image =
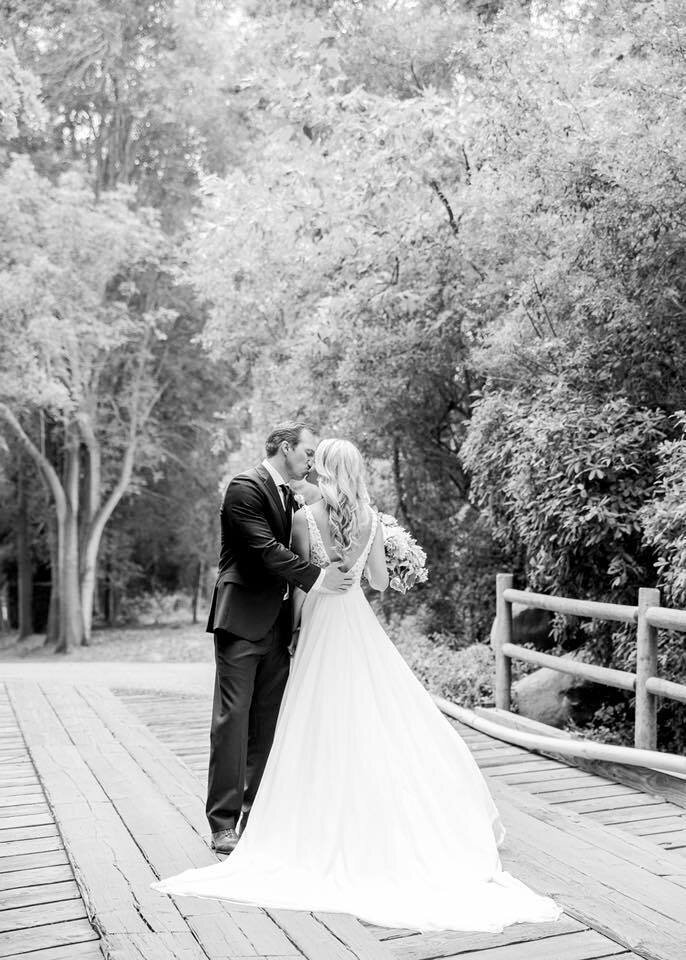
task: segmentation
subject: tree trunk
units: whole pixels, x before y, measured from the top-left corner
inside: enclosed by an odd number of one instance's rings
[[[4,579],[0,581],[0,634],[10,630],[9,613],[9,609],[8,586],[7,581]]]
[[[197,563],[196,568],[196,573],[193,587],[192,604],[192,621],[195,625],[198,621],[197,615],[199,598],[204,576],[204,569],[205,563],[204,558],[200,558]]]
[[[81,644],[84,636],[80,586],[79,541],[79,485],[80,463],[80,439],[72,426],[67,449],[65,485],[66,503],[62,516],[58,512],[58,556],[59,578],[60,634],[56,652],[67,652],[72,646]]]
[[[57,530],[51,520],[48,531],[48,539],[50,558],[51,580],[51,587],[49,609],[45,644],[57,644],[59,639],[60,622],[59,617],[59,587],[58,583],[59,573],[57,538]]]
[[[104,503],[100,505],[89,526],[88,534],[84,542],[80,573],[80,590],[83,625],[83,645],[89,645],[91,636],[94,595],[96,581],[98,556],[104,530],[115,509],[128,489],[133,469],[136,447],[136,438],[134,430],[123,459],[118,481]],[[91,470],[94,462],[91,450]]]
[[[18,613],[19,629],[19,640],[23,639],[33,634],[33,572],[31,559],[29,523],[23,462],[20,462],[18,476],[18,493],[17,540]]]
[[[67,652],[70,648],[81,644],[83,637],[83,621],[81,611],[79,575],[78,540],[78,519],[73,510],[68,509],[66,517],[58,526],[59,554],[58,569],[60,626],[59,637],[56,652]]]
[[[101,534],[97,536],[91,536],[86,543],[83,556],[80,593],[84,632],[83,633],[83,645],[89,645],[91,640],[92,622],[96,581],[96,567],[101,538]]]

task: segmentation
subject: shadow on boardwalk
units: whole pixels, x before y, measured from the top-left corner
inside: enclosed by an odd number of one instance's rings
[[[313,960],[426,960],[455,957],[468,960],[585,960],[604,957],[683,960],[686,929],[683,923],[686,901],[686,808],[459,727],[487,777],[509,832],[502,856],[506,867],[540,892],[551,894],[565,907],[565,918],[557,924],[514,925],[501,934],[431,933],[370,927],[349,916],[261,909],[212,900],[163,897],[150,889],[152,880],[214,861],[207,844],[204,795],[212,675],[209,664],[69,664],[60,683],[55,664],[4,665],[0,695],[0,957],[45,960],[90,960],[104,956],[125,960],[212,960],[309,957]]]

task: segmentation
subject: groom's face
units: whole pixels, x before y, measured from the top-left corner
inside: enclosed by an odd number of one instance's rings
[[[315,439],[312,433],[308,430],[303,430],[296,446],[289,446],[285,452],[286,464],[289,474],[289,479],[301,480],[309,473],[313,466],[315,449]]]

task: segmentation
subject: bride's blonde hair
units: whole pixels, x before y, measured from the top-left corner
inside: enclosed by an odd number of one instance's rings
[[[320,441],[315,453],[315,466],[318,476],[318,484],[327,509],[331,538],[341,557],[359,540],[360,525],[360,511],[370,503],[366,486],[364,464],[359,450],[349,441],[332,438]]]

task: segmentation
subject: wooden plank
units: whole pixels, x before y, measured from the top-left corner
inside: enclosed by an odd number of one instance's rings
[[[29,805],[41,803],[43,800],[43,793],[34,789],[33,791],[25,791],[20,794],[7,796],[0,795],[0,808],[12,808],[21,805]]]
[[[51,924],[12,932],[0,933],[0,958],[12,957],[18,954],[24,955],[34,951],[40,951],[64,945],[71,945],[83,942],[97,940],[98,937],[87,920],[75,920],[57,924]]]
[[[47,804],[41,806],[42,812],[25,814],[15,816],[0,818],[0,840],[4,831],[14,829],[25,827],[37,827],[54,824],[52,814]]]
[[[36,792],[40,791],[40,784],[36,778],[31,778],[25,777],[18,780],[5,780],[0,787],[0,793],[4,796],[11,796],[22,795],[28,792]]]
[[[559,764],[553,761],[541,758],[537,759],[530,759],[525,763],[505,764],[488,771],[488,776],[493,778],[498,777],[503,778],[516,773],[548,771],[554,771],[559,769]]]
[[[615,782],[630,786],[642,792],[659,796],[682,807],[686,807],[686,780],[656,771],[624,764],[618,764],[599,761],[583,760],[579,758],[567,758],[570,764],[576,768],[594,774],[598,774]],[[545,756],[560,760],[560,757],[546,751]]]
[[[59,866],[45,867],[41,869],[25,869],[0,874],[0,891],[7,891],[19,888],[29,888],[35,885],[49,884],[72,880],[73,873],[70,865],[68,863]]]
[[[361,921],[362,925],[378,940],[395,940],[404,937],[417,937],[421,936],[420,931],[403,928],[390,928],[377,926],[366,921]]]
[[[55,833],[54,835],[45,837],[4,842],[0,843],[0,865],[4,858],[8,857],[59,850],[63,849],[63,845],[59,836]]]
[[[28,825],[5,829],[0,830],[0,848],[3,843],[11,841],[52,837],[58,836],[58,831],[54,822],[40,825]]]
[[[520,754],[524,753],[535,759],[536,757],[530,753],[515,745],[511,745],[501,741],[483,735],[478,739],[463,736],[462,739],[476,758],[480,756],[486,755],[494,751],[508,750],[513,753]]]
[[[15,746],[4,747],[0,746],[0,762],[7,762],[11,763],[22,758],[25,750],[25,746],[23,741]]]
[[[672,850],[677,850],[686,846],[686,829],[669,834],[669,836],[663,840],[657,837],[655,838],[655,842],[659,842],[665,849]]]
[[[554,802],[550,800],[550,795],[546,795],[546,801],[561,804],[563,809],[572,809],[579,813],[596,813],[600,814],[611,811],[630,810],[636,810],[642,807],[651,806],[656,802],[653,797],[635,793],[616,796],[607,796],[584,799],[577,799],[572,796],[565,799],[556,798]]]
[[[588,787],[596,785],[608,785],[611,781],[594,775],[581,772],[576,772],[572,769],[559,766],[538,771],[514,773],[507,777],[507,782],[517,785],[529,784],[532,791],[555,790],[576,787]]]
[[[522,923],[509,926],[501,933],[469,932],[448,931],[427,933],[392,939],[392,954],[398,960],[439,960],[439,958],[450,958],[468,951],[477,951],[519,943],[526,943],[545,938],[552,945],[557,936],[583,931],[587,926],[571,918],[564,917],[558,921],[550,923]]]
[[[518,756],[508,755],[499,755],[499,751],[493,756],[486,756],[475,758],[480,768],[485,769],[490,769],[496,767],[505,768],[512,770],[520,768],[525,769],[544,769],[540,765],[546,761],[537,760],[531,753],[526,752],[522,753]]]
[[[0,874],[23,870],[47,867],[58,866],[68,863],[67,855],[63,849],[57,849],[48,852],[27,854],[4,857],[0,858]]]
[[[0,910],[0,933],[46,925],[55,925],[67,921],[77,920],[86,918],[87,914],[82,900],[78,898],[12,908]]]
[[[596,960],[600,958],[625,955],[624,948],[595,931],[588,930],[583,932],[564,935],[525,943],[463,953],[459,954],[459,960]]]
[[[80,899],[80,892],[76,883],[72,879],[67,881],[39,884],[27,887],[3,891],[0,901],[0,911],[15,908],[66,900]]]
[[[79,691],[84,703],[97,717],[105,729],[148,776],[168,801],[182,813],[200,835],[208,834],[207,821],[204,812],[204,800],[199,807],[197,800],[203,800],[203,795],[198,788],[197,778],[180,763],[171,751],[162,749],[154,736],[142,723],[138,722],[128,709],[113,695],[107,691],[85,686]]]
[[[286,934],[289,940],[293,942],[302,955],[310,960],[358,960],[357,955],[353,952],[310,913],[299,911],[267,909],[266,912]],[[387,957],[392,956],[387,952]]]
[[[100,940],[94,940],[78,943],[72,943],[65,946],[50,947],[43,949],[11,955],[7,960],[103,960],[103,954],[100,948]],[[107,960],[116,960],[113,956]]]
[[[194,960],[198,955],[198,945],[192,933],[188,930],[184,932],[155,932],[128,934],[113,934],[107,938],[105,947],[107,960],[166,960],[173,956],[175,960]],[[225,955],[224,960],[242,960],[242,958]]]
[[[661,818],[623,822],[615,826],[622,831],[639,837],[648,837],[655,838],[654,842],[658,842],[656,838],[683,831],[684,825],[683,818],[669,818],[661,817]]]
[[[347,914],[318,912],[314,914],[318,921],[340,940],[358,957],[364,958],[364,960],[389,960],[397,955],[394,949],[392,953],[387,944],[381,942],[377,939],[355,918]]]
[[[545,801],[553,804],[571,801],[580,801],[598,799],[606,797],[621,797],[637,795],[636,791],[622,785],[608,784],[584,786],[569,787],[545,792]]]
[[[674,806],[664,803],[653,803],[642,806],[634,806],[624,809],[587,814],[590,818],[606,824],[619,824],[635,822],[642,820],[650,820],[666,818],[679,822],[680,818],[674,816]]]
[[[50,810],[41,794],[41,802],[4,807],[0,808],[0,827],[6,824],[4,818],[12,820],[20,816],[25,816],[37,814],[45,815],[50,814]]]
[[[12,774],[8,774],[4,769],[0,769],[0,774],[2,777],[3,790],[5,786],[15,787],[24,786],[39,787],[40,785],[36,776],[25,771],[17,771]]]

